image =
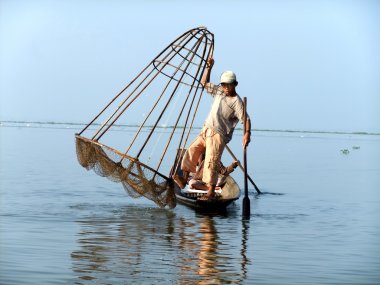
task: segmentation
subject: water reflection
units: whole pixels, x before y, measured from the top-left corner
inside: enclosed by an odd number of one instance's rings
[[[243,280],[247,278],[247,272],[248,274],[247,265],[248,265],[250,260],[249,259],[247,253],[248,244],[249,224],[249,220],[245,219],[243,219],[242,222],[242,234],[241,253],[242,259],[241,263],[242,277]]]
[[[242,284],[247,277],[247,265],[249,261],[247,253],[249,229],[248,221],[243,222],[241,233],[235,216],[232,221],[225,218],[208,215],[198,215],[194,213],[192,217],[186,217],[171,211],[160,209],[143,208],[131,206],[120,209],[110,209],[100,206],[95,215],[92,210],[77,221],[80,227],[77,242],[77,247],[71,254],[73,271],[76,277],[75,284],[151,284]]]

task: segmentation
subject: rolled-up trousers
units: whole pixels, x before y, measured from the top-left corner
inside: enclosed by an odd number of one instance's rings
[[[221,135],[211,129],[204,127],[199,135],[191,144],[188,148],[183,157],[181,167],[182,171],[192,172],[195,173],[197,164],[200,156],[205,152],[205,159],[203,173],[203,182],[209,185],[216,185],[217,183],[219,170],[218,169],[222,154],[225,147],[225,143]]]

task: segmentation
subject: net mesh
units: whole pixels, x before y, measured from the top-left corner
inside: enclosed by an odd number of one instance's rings
[[[125,190],[128,195],[133,198],[138,198],[143,196],[153,201],[160,207],[168,206],[173,209],[176,205],[176,200],[174,190],[174,185],[171,179],[167,178],[135,159],[119,153],[113,149],[82,137],[76,135],[76,150],[79,163],[88,170],[94,170],[96,174],[106,177],[112,181],[122,183]]]

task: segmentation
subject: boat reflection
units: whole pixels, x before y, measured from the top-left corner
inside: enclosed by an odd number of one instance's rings
[[[247,265],[250,259],[247,253],[249,228],[246,223],[242,225],[243,236],[239,231],[239,223],[229,221],[224,218],[193,213],[193,218],[185,217],[168,210],[136,207],[129,206],[118,210],[111,210],[101,209],[95,216],[93,211],[78,220],[79,230],[76,249],[71,254],[73,271],[76,277],[75,284],[144,284],[242,284],[247,277]]]

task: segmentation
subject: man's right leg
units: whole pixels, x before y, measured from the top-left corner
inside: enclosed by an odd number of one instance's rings
[[[184,154],[181,165],[181,171],[182,169],[184,175],[182,176],[177,175],[173,175],[173,179],[182,190],[186,185],[189,175],[190,172],[196,173],[196,168],[199,158],[205,151],[205,141],[203,135],[203,131],[191,144]]]

